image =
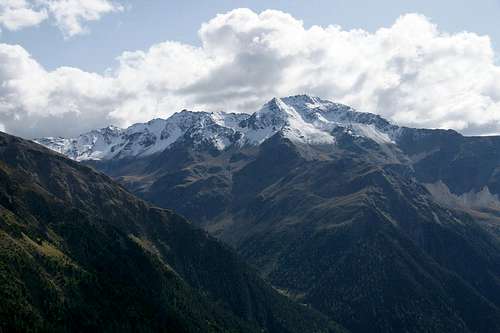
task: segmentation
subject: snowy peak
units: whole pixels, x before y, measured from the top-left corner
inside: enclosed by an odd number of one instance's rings
[[[313,97],[306,95],[299,95],[295,96],[291,96],[283,98],[274,98],[268,102],[258,111],[254,114],[258,118],[271,118],[273,117],[285,120],[291,118],[296,118],[305,116],[309,113],[314,112],[314,110],[322,110],[331,109],[334,105],[340,106],[340,104],[336,104],[331,102],[322,100],[317,97]]]
[[[282,98],[274,98],[266,104],[249,118],[245,126],[255,131],[266,132],[280,132],[292,141],[314,144],[331,144],[335,142],[333,130],[342,126],[351,135],[369,138],[381,144],[394,142],[395,137],[399,129],[397,126],[392,125],[384,119],[374,114],[357,112],[351,107],[307,95],[299,95]]]
[[[336,140],[334,130],[340,127],[349,135],[367,138],[381,144],[393,143],[400,128],[393,125],[377,115],[358,112],[347,106],[307,95],[298,95],[281,98],[273,98],[252,115],[220,112],[196,112],[184,110],[176,113],[166,119],[154,119],[146,123],[138,123],[124,129],[113,126],[91,131],[74,138],[41,138],[34,141],[76,160],[103,159],[117,159],[138,156],[147,156],[164,151],[177,142],[185,142],[194,146],[220,150],[233,146],[258,145],[278,132],[292,141],[308,144],[334,144]]]
[[[110,126],[102,129],[90,131],[75,138],[47,138],[35,139],[34,141],[76,160],[93,160],[120,158],[151,155],[163,151],[179,140],[188,141],[195,145],[208,145],[222,151],[235,140],[236,130],[232,128],[250,116],[243,114],[231,114],[200,112],[195,112],[183,110],[166,119],[155,119],[145,123],[137,123],[125,129]]]

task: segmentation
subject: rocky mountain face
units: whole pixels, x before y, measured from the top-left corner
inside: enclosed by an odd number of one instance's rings
[[[342,329],[319,313],[294,303],[267,284],[229,248],[191,225],[183,218],[167,210],[156,208],[134,196],[106,176],[31,142],[0,133],[0,331],[75,332],[133,332],[336,332]]]
[[[497,169],[500,164],[500,139],[493,137],[464,137],[453,131],[417,129],[398,127],[376,115],[358,112],[349,107],[308,96],[294,96],[270,101],[252,115],[180,112],[165,121],[158,131],[142,131],[138,138],[154,132],[151,148],[129,149],[124,147],[138,147],[140,140],[125,135],[131,128],[150,125],[135,125],[116,136],[120,142],[103,149],[98,138],[90,150],[75,143],[88,134],[76,139],[45,139],[37,141],[106,173],[143,198],[162,207],[172,208],[238,250],[276,288],[301,303],[306,303],[355,332],[500,332],[500,208]],[[175,131],[168,125],[192,117]],[[113,154],[100,154],[113,150]]]

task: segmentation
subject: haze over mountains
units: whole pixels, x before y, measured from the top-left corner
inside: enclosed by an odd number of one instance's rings
[[[182,111],[165,120],[157,119],[123,129],[112,127],[93,131],[74,138],[43,138],[36,141],[73,159],[92,166],[114,178],[132,192],[158,206],[172,209],[236,249],[242,257],[259,269],[260,274],[277,289],[299,303],[305,303],[354,332],[500,332],[500,168],[500,137],[465,137],[454,131],[417,129],[396,126],[376,115],[358,112],[349,107],[306,95],[272,99],[252,115]]]

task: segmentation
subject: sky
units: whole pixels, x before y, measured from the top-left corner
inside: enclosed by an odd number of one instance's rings
[[[362,111],[378,113],[396,124],[416,127],[451,128],[468,135],[500,134],[500,30],[497,26],[500,13],[500,0],[456,1],[400,1],[321,0],[299,1],[255,1],[65,0],[0,0],[0,130],[26,137],[51,136],[73,136],[88,130],[114,124],[122,127],[157,117],[166,117],[182,109],[254,112],[271,97],[305,93],[348,104]]]

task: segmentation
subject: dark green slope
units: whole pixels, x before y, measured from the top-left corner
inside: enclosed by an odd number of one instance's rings
[[[239,332],[321,332],[338,331],[337,327],[315,312],[293,303],[269,287],[229,249],[203,232],[195,229],[182,218],[168,211],[155,208],[136,198],[105,176],[30,142],[0,133],[0,331],[100,331]]]
[[[238,233],[238,227],[228,229],[230,239],[235,241],[243,256],[256,263],[275,286],[288,290],[305,302],[312,304],[354,331],[436,331],[469,331],[494,332],[500,329],[499,295],[500,255],[498,242],[469,217],[440,207],[433,202],[427,192],[407,175],[412,172],[403,165],[385,164],[362,152],[366,144],[349,142],[333,153],[331,160],[305,160],[296,146],[284,144],[263,147],[258,158],[234,176],[236,186],[257,173],[271,183],[258,191],[247,207],[236,212],[234,226],[245,223],[246,237]],[[274,171],[279,169],[284,176],[276,180]],[[274,159],[272,165],[261,161]],[[289,158],[292,152],[296,153],[294,158]]]
[[[255,148],[245,148],[217,153],[191,148],[189,144],[177,145],[158,156],[135,161],[108,163],[93,163],[145,198],[164,207],[172,207],[198,224],[235,246],[244,257],[255,265],[272,284],[301,302],[309,304],[356,332],[500,332],[500,244],[497,238],[464,212],[447,209],[435,203],[426,189],[417,182],[411,160],[396,146],[380,146],[372,141],[338,134],[336,146],[306,146],[294,144],[277,135]]]

